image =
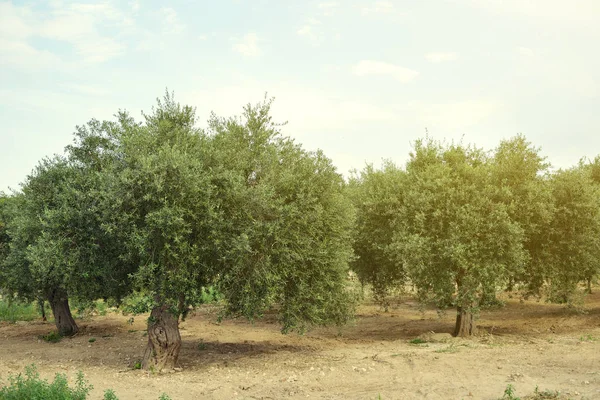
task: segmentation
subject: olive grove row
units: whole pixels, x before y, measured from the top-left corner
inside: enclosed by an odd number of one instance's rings
[[[168,92],[140,123],[121,110],[113,121],[92,121],[76,129],[73,143],[61,154],[42,160],[16,192],[0,195],[0,287],[5,296],[29,300],[48,300],[60,335],[73,335],[79,330],[69,308],[69,298],[119,300],[137,290],[152,294],[153,306],[148,322],[148,344],[142,367],[159,370],[175,367],[181,344],[178,323],[190,307],[199,304],[204,289],[215,287],[224,298],[224,316],[260,317],[267,310],[277,311],[283,331],[302,331],[313,325],[343,324],[352,318],[357,297],[345,279],[352,268],[363,283],[371,284],[377,299],[384,303],[390,289],[412,283],[422,301],[457,309],[455,335],[471,335],[478,307],[495,299],[496,290],[519,288],[557,302],[569,302],[581,283],[591,284],[600,270],[600,160],[553,172],[538,151],[522,135],[503,142],[492,153],[460,144],[446,144],[427,139],[417,141],[404,168],[387,162],[379,171],[369,166],[345,181],[322,151],[309,152],[284,135],[270,116],[271,100],[245,107],[241,117],[223,118],[212,115],[206,130],[197,128],[194,108],[178,104]]]

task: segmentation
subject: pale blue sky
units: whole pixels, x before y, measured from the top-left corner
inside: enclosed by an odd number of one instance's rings
[[[322,148],[343,173],[387,157],[404,164],[412,141],[424,135],[426,127],[433,138],[462,140],[493,149],[501,139],[523,132],[557,168],[573,165],[583,156],[592,157],[600,153],[600,0],[392,0],[286,1],[280,0],[160,1],[0,1],[0,191],[19,184],[43,156],[59,153],[71,142],[75,125],[86,123],[90,118],[108,119],[119,109],[127,109],[137,118],[169,87],[180,101],[197,107],[202,127],[211,111],[224,116],[239,114],[244,104],[261,100],[265,92],[276,98],[273,110],[277,120],[290,122],[282,131],[310,149]]]

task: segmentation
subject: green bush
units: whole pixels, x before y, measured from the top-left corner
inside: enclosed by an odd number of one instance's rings
[[[57,332],[53,332],[55,331],[51,332],[46,335],[40,335],[39,338],[40,339],[50,343],[56,343],[61,341],[63,337]]]
[[[93,387],[85,380],[82,371],[77,374],[76,382],[74,388],[69,388],[66,375],[57,373],[52,383],[41,379],[36,369],[35,365],[25,366],[25,377],[21,374],[9,377],[9,384],[0,389],[0,400],[28,400],[33,399],[56,400],[85,400]]]
[[[36,303],[24,303],[16,301],[10,301],[5,298],[0,298],[0,321],[5,321],[13,323],[17,321],[30,321],[40,317],[40,313],[36,306]]]
[[[0,387],[0,400],[86,400],[93,387],[86,381],[82,372],[78,372],[74,388],[69,388],[66,375],[58,373],[56,374],[53,382],[49,383],[48,381],[41,379],[34,364],[25,367],[25,376],[19,374],[15,376],[11,375],[8,379],[8,385]],[[107,389],[104,393],[103,400],[119,400],[113,389]],[[172,400],[164,393],[160,395],[159,400]]]

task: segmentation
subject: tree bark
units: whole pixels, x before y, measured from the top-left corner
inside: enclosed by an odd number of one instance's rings
[[[590,277],[589,276],[586,280],[586,290],[587,294],[592,294],[592,288],[591,284],[592,278]]]
[[[73,318],[69,306],[67,293],[62,289],[54,289],[48,294],[48,298],[53,314],[58,332],[61,336],[74,336],[78,331],[78,327]]]
[[[154,307],[148,320],[148,345],[146,349],[142,363],[142,369],[160,372],[161,371],[175,368],[181,346],[181,338],[178,323],[178,316],[172,314],[167,305],[163,305]]]
[[[39,298],[38,301],[38,306],[40,307],[40,311],[42,316],[42,321],[46,322],[47,320],[46,314],[45,311],[45,300],[44,300],[41,298]]]
[[[453,335],[456,337],[466,337],[470,336],[474,333],[475,327],[475,323],[473,313],[468,309],[461,307],[457,307],[457,315],[455,329]]]

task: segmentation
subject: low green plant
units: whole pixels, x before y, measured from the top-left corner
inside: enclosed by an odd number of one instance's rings
[[[104,393],[103,400],[118,400],[118,398],[115,393],[114,390],[110,389],[106,389]]]
[[[427,343],[427,341],[421,338],[415,338],[411,340],[410,339],[409,343],[414,345],[418,345]]]
[[[542,391],[536,386],[534,393],[530,395],[526,396],[522,398],[516,396],[516,391],[513,385],[509,384],[506,388],[503,397],[499,400],[562,400],[567,398],[561,395],[559,391],[546,390]]]
[[[12,323],[19,321],[31,321],[40,318],[40,310],[37,309],[36,303],[25,303],[17,301],[11,301],[5,298],[0,298],[0,321],[4,321]]]
[[[520,398],[518,397],[516,397],[516,391],[513,385],[509,383],[505,389],[503,397],[502,396],[501,400],[520,400]]]
[[[207,344],[203,341],[201,340],[198,344],[197,346],[198,350],[202,351],[207,349]]]
[[[124,315],[129,315],[131,314],[136,315],[144,313],[151,311],[151,310],[154,305],[154,301],[153,297],[149,294],[144,292],[139,292],[137,291],[124,298],[119,307],[121,311]]]
[[[80,370],[77,374],[74,387],[69,387],[66,375],[57,373],[53,381],[51,382],[41,379],[36,367],[34,364],[25,367],[24,374],[20,373],[15,376],[11,374],[8,378],[8,385],[0,380],[0,400],[86,400],[93,387],[84,377],[83,373]],[[103,400],[119,400],[114,390],[108,389],[104,391]],[[159,400],[172,400],[167,394],[163,393],[159,396]]]
[[[580,337],[580,341],[585,342],[593,342],[598,340],[598,338],[589,334],[588,335],[584,335]]]
[[[53,382],[49,383],[48,381],[41,379],[35,365],[25,366],[25,376],[21,374],[9,376],[8,384],[0,389],[0,400],[15,400],[36,399],[59,400],[85,400],[93,387],[85,380],[82,371],[77,374],[76,382],[74,388],[69,388],[66,375],[62,374],[56,374]]]
[[[93,343],[97,340],[95,339],[97,338],[93,337],[89,339],[88,340],[89,343]]]
[[[40,335],[39,337],[40,339],[50,343],[56,343],[61,341],[63,337],[57,332],[53,331],[45,335]]]

